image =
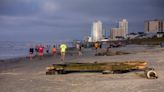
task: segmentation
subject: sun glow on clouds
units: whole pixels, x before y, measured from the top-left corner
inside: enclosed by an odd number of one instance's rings
[[[46,13],[52,13],[56,12],[58,8],[57,4],[54,4],[56,3],[49,0],[45,2],[44,2],[42,6],[42,10]]]

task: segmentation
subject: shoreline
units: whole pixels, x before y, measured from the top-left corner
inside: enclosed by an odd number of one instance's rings
[[[12,61],[12,64],[9,59],[9,61],[0,63],[0,86],[1,92],[53,92],[51,91],[60,92],[108,92],[109,90],[113,92],[148,92],[163,92],[164,88],[163,86],[164,84],[164,56],[163,58],[164,52],[164,48],[161,48],[157,46],[153,47],[145,46],[140,46],[136,48],[132,46],[128,47],[124,47],[114,49],[116,50],[136,52],[134,53],[125,55],[107,56],[95,56],[95,51],[90,49],[83,49],[83,56],[77,56],[79,55],[75,51],[71,51],[67,53],[65,61],[61,61],[59,55],[54,56],[50,57],[45,57],[41,60],[37,59],[39,58],[35,58],[31,61],[27,58],[22,58],[18,60]],[[46,75],[46,67],[47,67],[53,64],[60,63],[75,62],[80,63],[78,62],[84,63],[88,62],[92,63],[96,61],[101,62],[110,62],[115,61],[122,62],[120,61],[125,61],[128,60],[145,60],[153,66],[159,75],[159,78],[154,80],[147,79],[141,76],[140,76],[142,72],[133,72],[121,74],[111,74],[103,75],[100,73],[73,73],[62,75]],[[137,52],[134,51],[139,51]],[[96,88],[101,88],[99,89]]]
[[[110,48],[110,50],[115,52],[118,51],[129,52],[129,54],[130,54],[142,53],[147,52],[148,49],[150,53],[150,51],[152,52],[154,50],[158,50],[158,48],[160,52],[160,49],[164,49],[164,48],[160,48],[160,46],[158,45],[152,45],[154,46],[150,45],[127,45],[126,47],[112,48]],[[15,62],[25,60],[29,60],[29,56],[28,55],[26,56],[20,56],[11,58],[1,59],[0,60],[0,64],[4,62]],[[77,54],[77,52],[75,48],[69,48],[67,51],[67,56],[71,56],[74,57],[74,55],[77,56],[79,56],[75,54]],[[84,56],[86,53],[86,56],[90,54],[91,54],[91,51],[93,56],[94,56],[96,55],[92,53],[94,53],[96,52],[91,48],[83,48],[83,52],[85,53]],[[52,54],[45,54],[45,52],[43,58],[47,58],[52,57]],[[104,48],[101,49],[97,52],[103,52],[107,50]],[[56,56],[60,56],[60,52],[58,51],[57,50]],[[33,58],[36,59],[34,58],[38,58],[37,57],[36,53]],[[128,49],[128,50],[125,49],[129,48]],[[157,49],[154,49],[155,48]]]

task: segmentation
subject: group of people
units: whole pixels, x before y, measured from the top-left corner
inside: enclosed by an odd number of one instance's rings
[[[51,55],[55,56],[56,52],[57,54],[57,49],[56,45],[50,46],[52,45],[45,45],[47,46],[41,45],[37,45],[34,47],[31,46],[29,49],[29,59],[32,60],[33,60],[34,55],[35,56],[38,56],[40,60],[41,59],[43,59],[41,58],[45,55]],[[60,51],[61,60],[64,61],[67,47],[68,46],[64,43],[63,43],[59,45]],[[78,55],[81,56],[82,56],[82,45],[80,43],[76,43],[75,47],[77,52],[78,52]]]
[[[31,46],[29,49],[29,56],[30,60],[32,60],[34,56],[35,55],[39,57],[39,59],[43,59],[42,58],[45,53],[49,55],[55,55],[57,51],[57,49],[55,45],[54,44],[51,48],[51,45],[45,45],[47,46],[40,45],[36,45],[35,48]],[[65,57],[65,53],[67,48],[67,45],[63,43],[64,44],[60,44],[61,61],[62,60],[63,61]]]

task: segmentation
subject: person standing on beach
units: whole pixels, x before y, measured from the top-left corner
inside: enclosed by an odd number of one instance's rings
[[[78,44],[77,42],[76,46],[77,52],[78,50],[78,55],[81,56],[82,56],[82,52],[81,51],[82,48],[79,42]]]
[[[35,47],[35,52],[37,56],[38,54],[38,50],[39,46],[37,44]]]
[[[53,57],[56,53],[56,46],[54,45],[52,49],[52,51]]]
[[[29,50],[29,57],[31,61],[33,58],[34,48],[30,47]]]
[[[49,56],[50,52],[49,51],[51,46],[49,45],[47,45],[46,48],[46,52]]]
[[[61,59],[63,62],[65,58],[66,48],[67,50],[67,45],[63,43],[60,45],[60,47]]]
[[[97,54],[97,50],[99,47],[99,43],[97,42],[94,44],[96,52]]]
[[[44,50],[43,46],[40,45],[38,49],[39,60],[40,59],[42,59]]]

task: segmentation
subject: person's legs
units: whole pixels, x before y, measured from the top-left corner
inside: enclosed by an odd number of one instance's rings
[[[78,56],[82,56],[82,53],[80,48],[77,49],[78,53]]]
[[[79,56],[82,56],[82,52],[79,50],[78,52]]]
[[[65,52],[63,52],[63,62],[65,58]]]
[[[97,47],[95,49],[97,54]]]
[[[31,52],[29,55],[30,60],[32,60],[33,56],[33,54]]]
[[[56,53],[56,51],[53,51],[53,57]]]
[[[41,52],[39,52],[39,59],[41,60],[43,56],[43,53]]]
[[[61,54],[61,59],[63,62],[63,56],[62,52],[60,52]]]
[[[65,57],[65,52],[61,52],[61,60],[64,61]]]

